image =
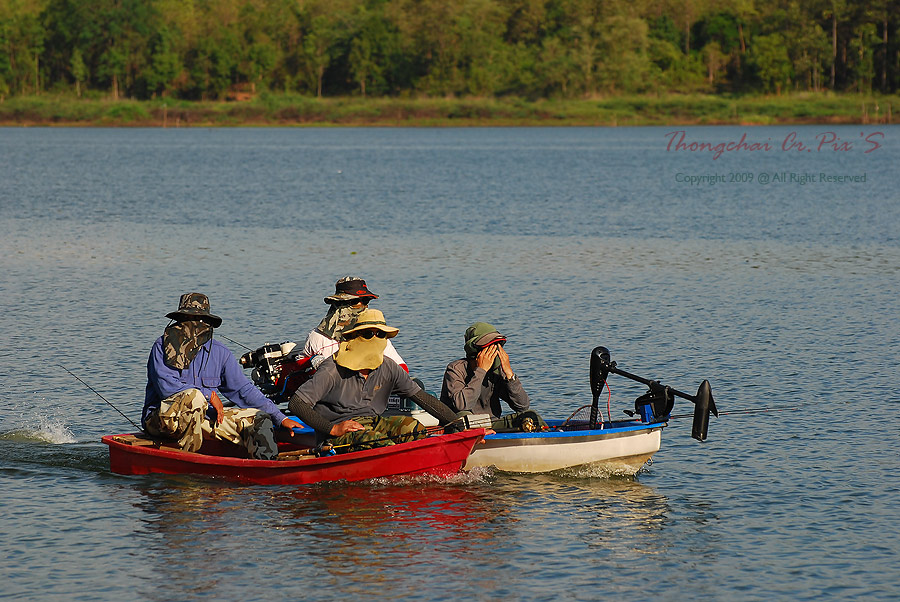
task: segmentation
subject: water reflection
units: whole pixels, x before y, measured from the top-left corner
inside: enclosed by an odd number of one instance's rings
[[[258,585],[272,588],[272,579],[284,580],[279,588],[290,590],[312,581],[321,589],[368,595],[374,586],[390,588],[391,596],[414,596],[425,579],[432,580],[430,588],[463,581],[473,592],[505,581],[534,580],[524,575],[509,576],[509,558],[553,556],[553,572],[584,578],[587,566],[599,569],[608,561],[625,563],[666,551],[671,511],[666,496],[632,478],[577,478],[554,475],[509,475],[486,472],[449,481],[419,480],[328,484],[296,488],[237,487],[211,480],[188,478],[150,478],[140,485],[138,507],[143,510],[147,551],[156,575],[164,573],[173,590],[225,594],[223,576],[240,571],[243,591]],[[153,601],[166,599],[150,578],[141,592]],[[213,557],[216,570],[197,572],[197,566],[209,566]],[[530,571],[547,570],[537,561]]]
[[[531,475],[508,478],[501,491],[505,496],[514,495],[522,499],[522,508],[527,510],[527,514],[521,516],[523,522],[532,525],[544,525],[550,522],[557,523],[554,536],[581,540],[589,549],[601,551],[606,556],[641,554],[656,554],[671,512],[667,496],[631,477],[591,478],[578,478],[560,475]],[[540,537],[535,528],[523,534],[525,538]],[[565,508],[565,521],[553,517]]]
[[[144,511],[148,551],[156,575],[165,574],[174,591],[209,592],[223,590],[222,576],[240,569],[243,580],[259,571],[261,576],[248,578],[252,581],[268,581],[274,576],[307,582],[313,577],[320,587],[338,587],[344,592],[367,592],[373,583],[398,578],[403,581],[423,567],[445,564],[448,557],[473,558],[483,554],[496,534],[493,525],[506,524],[507,509],[493,505],[489,491],[473,483],[471,478],[448,482],[423,479],[397,482],[369,482],[358,484],[328,484],[298,488],[234,487],[213,481],[173,478],[153,479],[138,488],[141,497],[137,505]],[[151,599],[167,599],[149,582],[143,593]],[[210,565],[212,555],[218,570],[197,572],[197,567]],[[252,583],[242,583],[242,590]]]

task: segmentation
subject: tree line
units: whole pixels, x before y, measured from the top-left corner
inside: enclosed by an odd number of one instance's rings
[[[106,95],[115,98],[209,100],[268,90],[319,96],[455,96],[588,97],[601,94],[681,92],[742,93],[780,93],[792,90],[895,93],[900,83],[899,0],[660,0],[0,0],[0,98],[49,92]]]

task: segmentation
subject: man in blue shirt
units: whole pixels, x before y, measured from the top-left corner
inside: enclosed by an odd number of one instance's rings
[[[228,441],[244,447],[251,458],[270,459],[277,457],[278,451],[274,436],[274,423],[286,427],[303,427],[300,423],[286,416],[252,384],[229,349],[212,338],[213,328],[220,326],[223,319],[210,313],[209,299],[201,293],[189,293],[181,296],[178,310],[166,315],[173,321],[152,347],[147,365],[148,379],[141,421],[146,432],[152,436],[176,440],[182,450],[195,452],[199,450],[204,439],[216,439]],[[219,397],[219,392],[238,407],[225,409]]]

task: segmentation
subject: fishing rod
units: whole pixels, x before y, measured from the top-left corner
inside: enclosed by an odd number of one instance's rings
[[[139,426],[120,410],[92,387],[72,372],[67,368],[61,364],[56,364],[93,392],[105,402],[133,425],[136,429],[141,430]]]
[[[244,344],[234,340],[220,333],[216,333],[215,336],[217,336],[235,344],[246,349],[250,351],[254,350]]]
[[[314,447],[279,453],[279,457],[314,455],[318,457],[333,455],[336,453],[335,448],[358,448],[369,444],[380,443],[387,441],[393,441],[396,443],[398,439],[409,436],[407,435],[394,435],[380,438],[369,441],[360,441],[343,444],[335,445],[328,444],[324,442]],[[429,426],[425,428],[428,437],[429,436],[442,433],[444,427],[436,426]]]

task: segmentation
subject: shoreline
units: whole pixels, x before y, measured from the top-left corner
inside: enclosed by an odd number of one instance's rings
[[[177,101],[162,99],[143,101],[47,95],[11,98],[0,102],[0,127],[432,127],[527,127],[572,126],[613,127],[623,126],[776,125],[816,125],[891,124],[895,121],[894,110],[900,108],[900,96],[853,95],[825,93],[801,93],[778,96],[727,97],[708,95],[629,96],[563,100],[507,98],[362,98],[358,97],[314,98],[296,95],[265,93],[249,101]]]

